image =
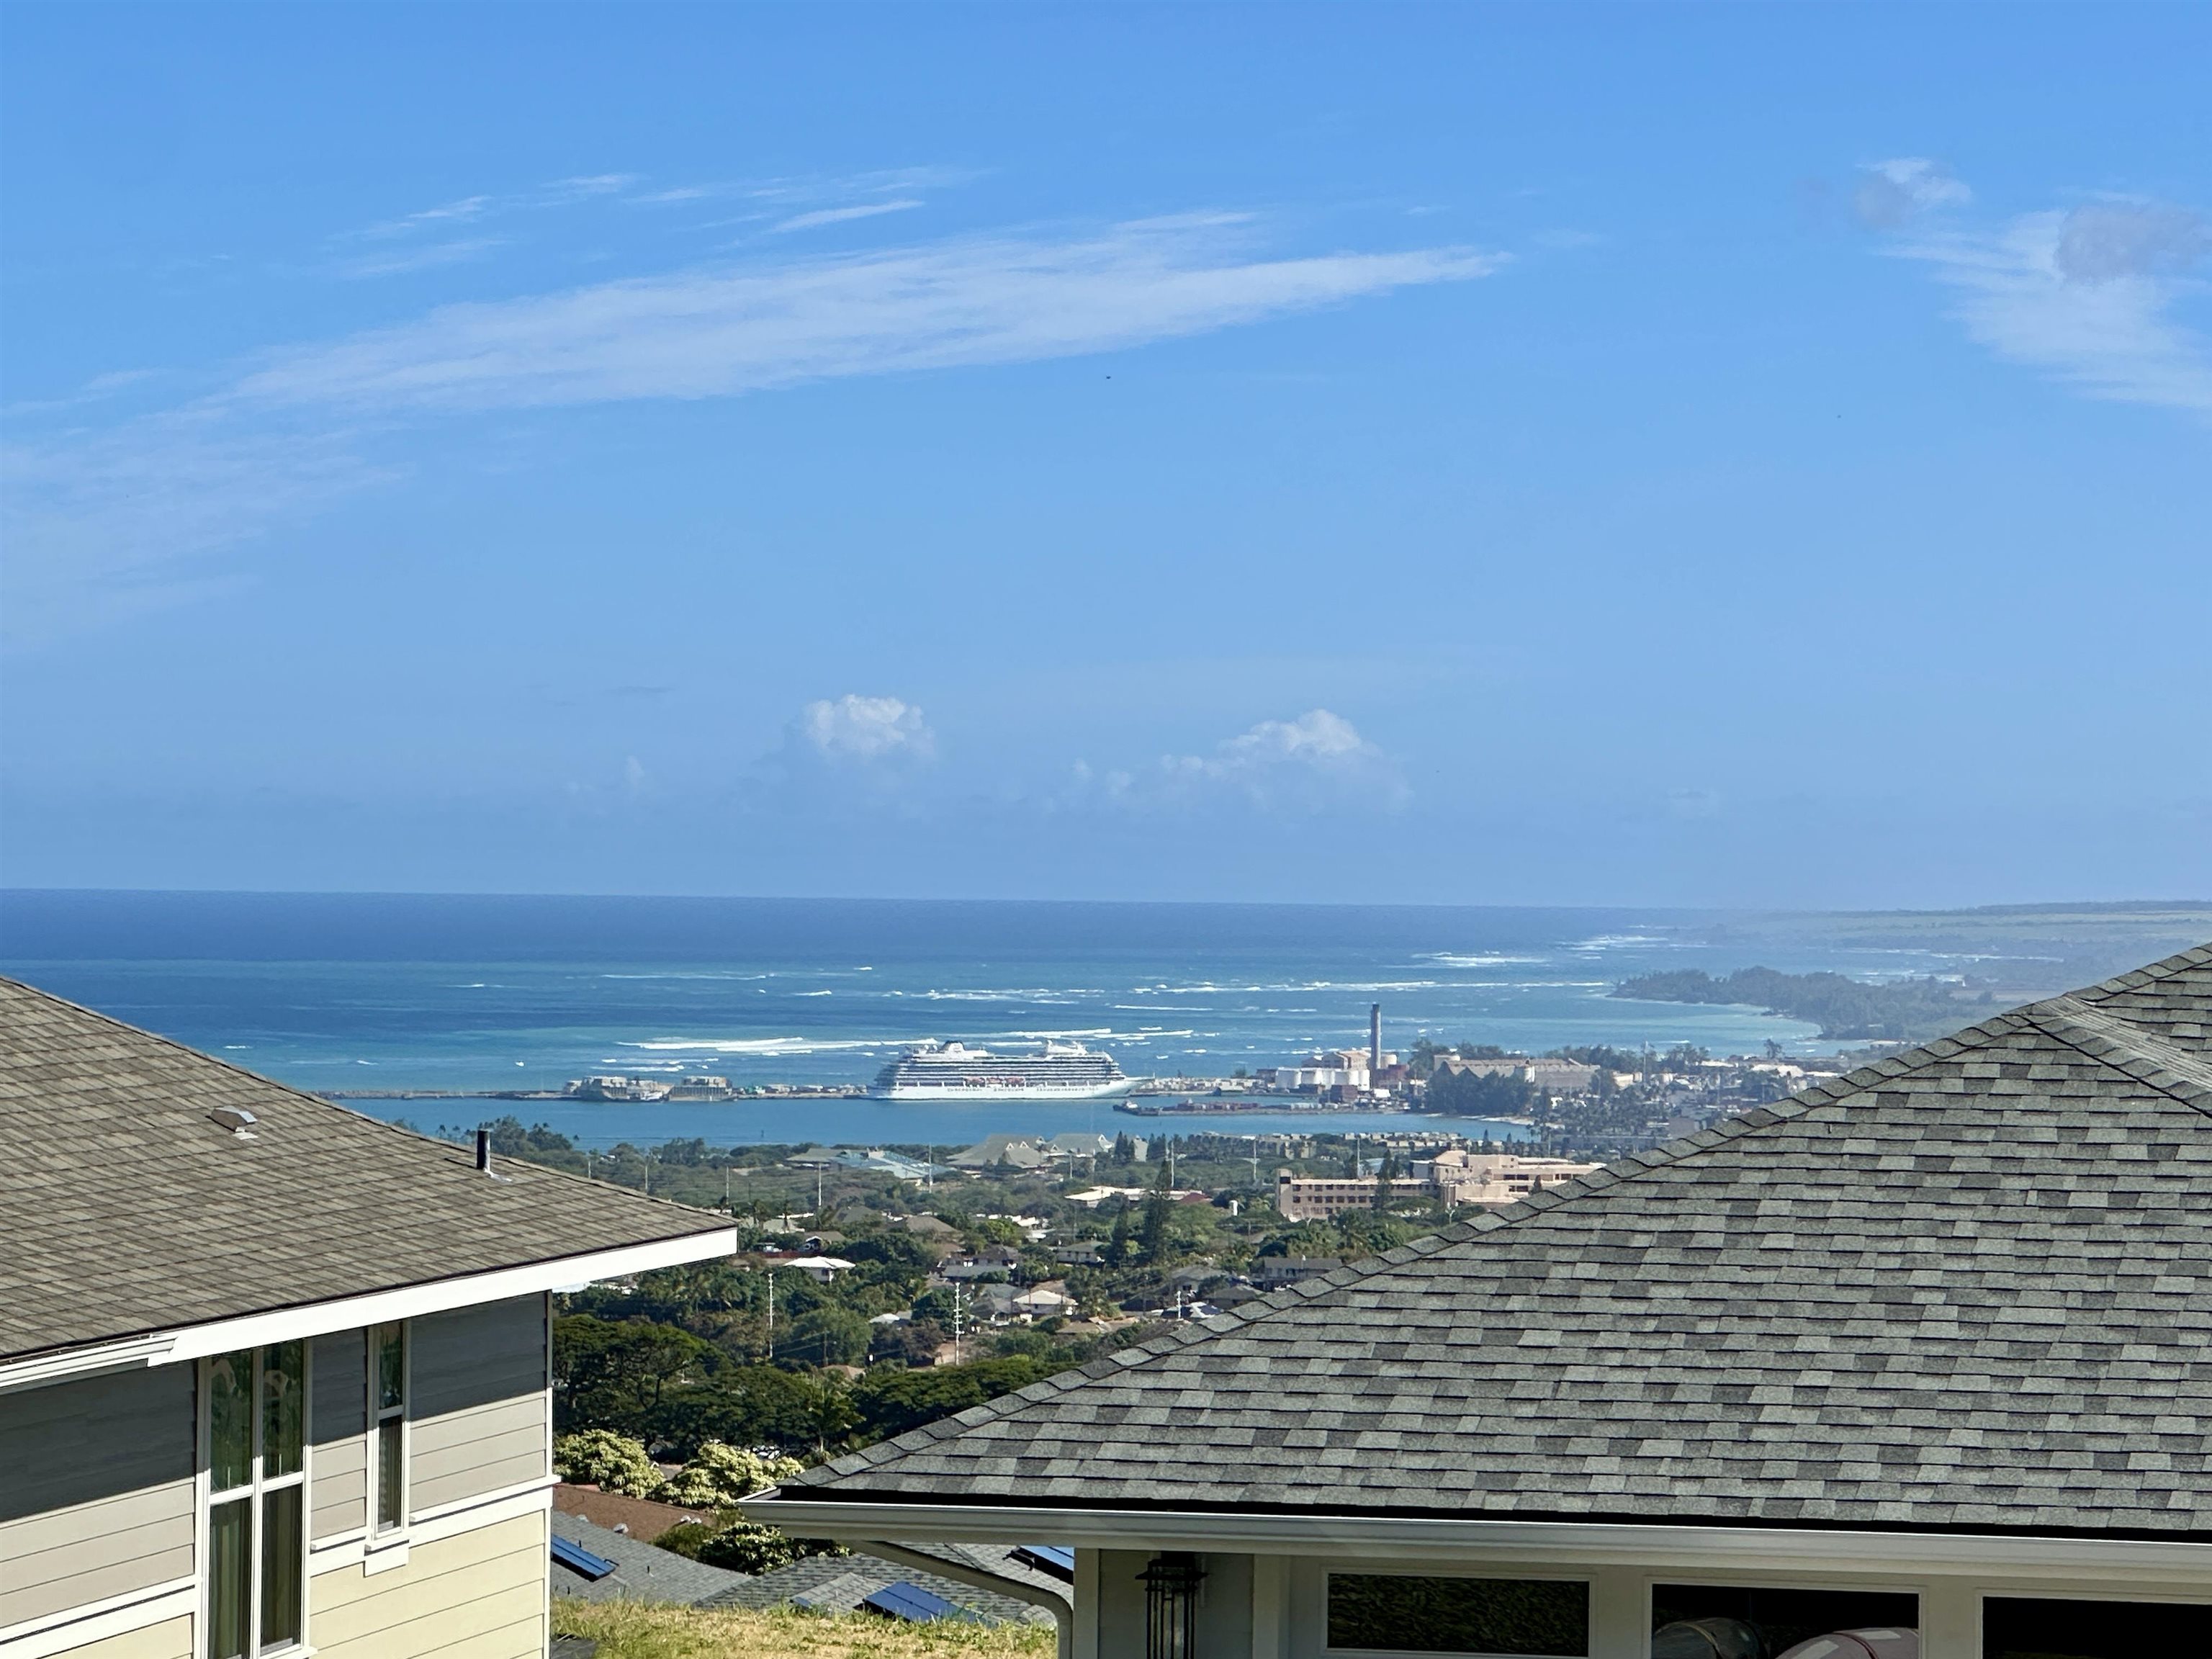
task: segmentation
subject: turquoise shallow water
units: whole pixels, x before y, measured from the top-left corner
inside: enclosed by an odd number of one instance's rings
[[[9,974],[298,1085],[320,1090],[551,1089],[585,1072],[727,1074],[734,1082],[862,1083],[902,1044],[930,1036],[1014,1044],[1068,1036],[1111,1052],[1131,1074],[1217,1073],[1288,1060],[1316,1047],[1364,1042],[1369,1004],[1383,1005],[1386,1045],[1403,1048],[1419,1036],[1540,1051],[1568,1043],[1696,1043],[1717,1053],[1820,1049],[1814,1028],[1750,1009],[1641,1003],[1607,994],[1620,978],[1663,967],[1833,969],[1864,976],[1965,972],[1990,957],[1967,942],[1890,939],[1869,919],[1752,917],[1665,911],[790,901],[9,893],[0,902],[0,963]],[[1088,1103],[900,1104],[815,1101],[636,1106],[520,1102],[507,1109],[586,1138],[952,1142],[996,1130],[1138,1127],[1143,1122]],[[477,1121],[459,1101],[372,1102],[361,1109],[424,1122]],[[1188,1126],[1249,1133],[1281,1125],[1239,1116]]]

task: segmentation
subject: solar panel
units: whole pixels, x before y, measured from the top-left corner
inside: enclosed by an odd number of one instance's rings
[[[617,1563],[590,1552],[570,1540],[555,1534],[551,1540],[551,1555],[554,1561],[590,1581],[596,1582],[613,1573],[617,1568]]]
[[[926,1622],[958,1615],[959,1610],[953,1604],[911,1583],[901,1580],[863,1599],[861,1605],[877,1613],[913,1622]]]
[[[1025,1544],[1017,1547],[1013,1553],[1018,1560],[1048,1573],[1073,1580],[1075,1564],[1074,1552],[1071,1547],[1045,1544]]]

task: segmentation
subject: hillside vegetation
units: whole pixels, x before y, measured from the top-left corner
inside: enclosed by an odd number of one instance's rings
[[[1916,979],[1886,984],[1869,984],[1834,972],[1790,974],[1754,966],[1717,979],[1700,969],[1648,974],[1621,981],[1611,994],[1625,999],[1695,1004],[1750,1005],[1774,1013],[1819,1024],[1822,1039],[1911,1041],[1939,1036],[1987,1016],[1998,1006],[1987,992],[1973,992],[1955,983],[1931,979]]]

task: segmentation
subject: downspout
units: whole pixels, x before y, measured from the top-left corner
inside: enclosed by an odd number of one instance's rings
[[[898,1543],[883,1540],[854,1541],[854,1547],[868,1554],[1044,1608],[1054,1615],[1057,1635],[1057,1659],[1073,1659],[1074,1628],[1072,1589],[1068,1596],[1024,1582],[955,1562]]]

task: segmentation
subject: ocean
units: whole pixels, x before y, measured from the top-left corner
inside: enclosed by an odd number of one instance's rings
[[[722,1073],[736,1083],[863,1084],[902,1045],[931,1036],[994,1045],[1066,1038],[1108,1050],[1133,1075],[1216,1074],[1291,1060],[1317,1047],[1364,1043],[1370,1003],[1382,1005],[1386,1046],[1403,1050],[1420,1036],[1537,1052],[1567,1044],[1696,1044],[1715,1053],[1832,1051],[1812,1026],[1748,1008],[1641,1003],[1607,994],[1621,978],[1663,968],[1832,969],[1869,980],[1928,974],[1989,978],[2025,997],[2063,988],[2201,940],[2212,927],[2203,907],[2136,907],[1869,916],[1611,909],[10,891],[0,895],[0,971],[302,1088],[330,1091],[448,1091],[453,1099],[354,1098],[357,1109],[430,1128],[510,1112],[596,1146],[696,1136],[719,1146],[755,1141],[964,1144],[991,1132],[1376,1127],[1375,1117],[1307,1113],[1144,1121],[1091,1103],[896,1103],[846,1099],[646,1104],[489,1101],[489,1091],[550,1089],[586,1073]]]

